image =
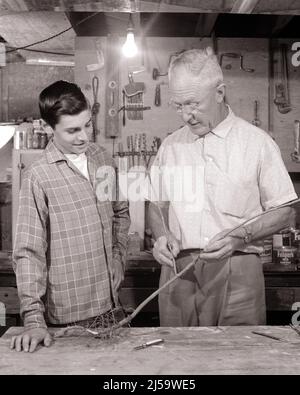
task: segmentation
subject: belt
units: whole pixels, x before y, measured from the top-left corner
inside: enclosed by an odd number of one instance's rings
[[[181,250],[177,257],[177,259],[183,257],[187,255],[194,254],[199,254],[203,252],[203,249],[195,248],[188,248],[190,249],[185,249]],[[258,255],[258,253],[252,252],[236,251],[231,255],[234,256],[251,255]]]

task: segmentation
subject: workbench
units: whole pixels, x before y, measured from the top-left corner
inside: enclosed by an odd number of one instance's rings
[[[53,344],[49,348],[42,346],[34,353],[17,352],[9,348],[11,336],[22,333],[23,327],[10,327],[0,340],[0,374],[78,374],[125,375],[140,374],[163,375],[172,374],[176,375],[229,374],[300,374],[300,336],[288,326],[255,327],[237,326],[233,327],[200,327],[178,328],[159,327],[135,328],[122,328],[119,334],[109,340],[99,340],[88,334],[77,337],[68,337],[56,338]],[[157,338],[164,338],[164,343],[139,350],[133,350],[135,346]],[[253,330],[279,337],[281,341],[253,334]]]
[[[300,302],[300,267],[296,265],[290,265],[286,266],[278,264],[271,263],[263,265],[264,271],[266,291],[267,321],[268,325],[285,325],[289,323],[293,314],[292,307],[294,303]],[[160,272],[160,266],[154,259],[151,253],[142,252],[137,255],[128,255],[126,266],[125,279],[119,294],[121,302],[125,310],[129,313],[158,288]],[[11,326],[22,325],[19,315],[19,301],[17,293],[15,276],[12,269],[12,265],[11,254],[0,251],[0,300],[5,304],[7,314],[6,325]],[[133,321],[134,326],[159,326],[158,307],[158,299],[154,298]]]

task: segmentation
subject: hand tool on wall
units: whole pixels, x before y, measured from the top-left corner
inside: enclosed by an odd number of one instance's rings
[[[291,152],[291,157],[294,162],[300,162],[299,143],[299,136],[300,126],[300,122],[299,120],[295,120],[294,123],[294,150],[292,154]]]
[[[135,166],[134,149],[134,140],[133,135],[131,135],[129,136],[130,144],[130,153],[132,161],[132,166]]]
[[[108,35],[107,39],[106,62],[107,65],[106,70],[105,99],[105,136],[112,138],[120,136],[120,123],[118,111],[119,107],[119,89],[120,85],[119,60],[119,40],[118,36],[114,35]]]
[[[158,68],[153,68],[152,72],[152,76],[153,80],[157,80],[160,76],[167,76],[168,74],[168,72],[162,73],[160,72]]]
[[[95,75],[92,79],[93,102],[92,109],[91,108],[92,117],[93,130],[92,141],[96,143],[96,137],[100,132],[100,131],[97,126],[97,120],[98,114],[100,110],[100,103],[98,102],[99,84],[99,78]]]
[[[291,108],[289,95],[288,76],[288,67],[286,55],[286,44],[280,44],[280,65],[278,75],[279,77],[277,82],[275,85],[276,96],[274,102],[277,106],[279,112],[283,114],[290,112],[292,108]]]
[[[127,150],[128,150],[126,154],[125,154],[128,158],[128,171],[133,165],[134,167],[133,158],[133,137],[131,136],[127,136]]]
[[[124,127],[126,124],[126,117],[125,102],[125,93],[126,92],[122,91],[123,103],[123,108],[122,119],[122,123]]]
[[[147,146],[146,133],[142,133],[141,138],[141,166],[147,167],[146,166],[147,161],[146,158]]]
[[[259,102],[260,101],[256,100],[254,102],[254,118],[252,122],[252,124],[258,127],[261,125],[261,122],[258,117],[258,112]]]
[[[138,166],[140,165],[141,143],[141,135],[139,134],[135,134],[134,139],[134,164]]]
[[[158,78],[162,76],[166,76],[168,75],[168,71],[164,72],[160,71],[160,67],[159,66],[157,67],[152,69],[152,78],[153,80],[157,80]],[[181,51],[175,52],[170,54],[168,62],[168,66],[170,65],[172,58],[178,56],[184,49]],[[157,60],[156,54],[155,57],[158,64],[158,58]],[[155,54],[155,50],[153,53]]]
[[[160,83],[156,84],[155,90],[155,94],[154,103],[156,107],[161,106],[161,95],[160,84],[158,84]]]
[[[243,55],[242,55],[238,53],[222,53],[220,57],[220,65],[222,68],[223,60],[226,56],[227,57],[235,59],[239,59],[240,61],[240,69],[246,72],[251,72],[251,73],[255,71],[256,70],[252,68],[248,68],[244,67]]]
[[[147,109],[144,105],[143,97],[145,90],[145,84],[142,82],[134,82],[133,78],[133,74],[140,72],[145,70],[140,70],[138,71],[130,72],[128,75],[129,83],[124,87],[123,91],[125,94],[125,103],[126,103],[124,108],[127,112],[128,119],[135,120],[139,120],[143,119],[143,111]]]
[[[94,41],[97,59],[97,63],[90,64],[86,65],[86,67],[87,71],[92,72],[102,69],[104,66],[104,57],[103,52],[101,48],[101,39],[96,39],[96,41]]]
[[[153,137],[153,142],[150,150],[147,149],[146,133],[136,133],[134,136],[132,135],[127,136],[126,142],[127,146],[127,149],[124,153],[123,149],[123,145],[119,142],[119,151],[115,155],[123,158],[127,158],[127,170],[134,166],[142,166],[147,169],[150,165],[151,158],[153,158],[157,153],[158,149],[160,145],[161,139],[157,137]]]

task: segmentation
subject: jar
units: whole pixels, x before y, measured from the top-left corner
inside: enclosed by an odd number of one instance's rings
[[[44,132],[43,131],[40,135],[40,148],[43,149],[46,147],[48,141],[47,134]]]
[[[33,147],[33,131],[28,130],[27,133],[27,147],[28,149],[32,149]]]
[[[40,132],[34,131],[33,135],[32,146],[33,149],[39,149],[40,147],[40,137],[41,133]]]

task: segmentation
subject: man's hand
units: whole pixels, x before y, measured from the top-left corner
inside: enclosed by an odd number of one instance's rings
[[[233,233],[227,236],[230,230],[226,229],[215,236],[210,240],[208,244],[200,255],[200,258],[206,261],[222,259],[225,259],[233,255],[234,252],[238,249],[242,249],[245,245],[242,236],[236,235]]]
[[[117,259],[113,259],[112,262],[112,270],[111,268],[112,274],[112,279],[114,290],[117,292],[119,289],[121,285],[124,280],[124,269],[122,263]]]
[[[35,351],[37,346],[42,342],[44,346],[49,347],[52,342],[52,338],[47,329],[45,328],[35,328],[33,329],[25,330],[23,333],[17,336],[13,336],[11,340],[10,348],[15,350],[19,352],[20,351],[31,352]]]
[[[168,237],[164,236],[159,237],[156,241],[153,248],[153,255],[156,260],[162,265],[168,265],[172,267],[173,267],[173,258],[176,258],[178,254],[180,251],[180,247],[178,242],[176,238],[170,233],[169,232]]]

